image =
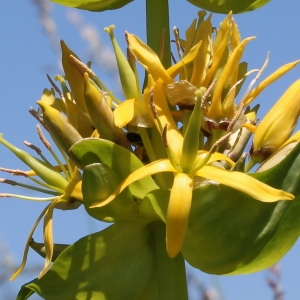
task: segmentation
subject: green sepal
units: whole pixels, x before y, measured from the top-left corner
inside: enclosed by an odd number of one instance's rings
[[[110,141],[101,139],[89,138],[88,139],[84,139],[73,145],[70,151],[75,154],[82,164],[86,166],[95,163],[102,163],[108,166],[124,180],[129,175],[136,170],[142,167],[143,163],[132,153],[128,150]],[[151,177],[146,177],[133,183],[128,187],[134,198],[143,199],[146,194],[153,190],[158,188],[157,186]]]
[[[118,67],[119,75],[123,92],[125,97],[125,99],[130,99],[137,98],[138,94],[138,90],[136,82],[136,78],[134,73],[128,61],[120,47],[114,35],[113,31],[115,27],[116,26],[112,25],[104,29],[109,35],[113,46],[116,59]]]
[[[266,203],[258,201],[230,188],[221,185],[211,184],[201,187],[193,192],[193,196],[188,228],[183,242],[182,253],[185,259],[193,266],[205,272],[214,274],[243,273],[255,272],[269,267],[280,259],[283,255],[287,253],[296,241],[300,233],[300,221],[298,217],[300,213],[300,191],[299,187],[300,143],[283,161],[274,167],[264,172],[252,174],[255,178],[272,186],[295,194],[296,198],[292,201],[280,201],[273,203]]]
[[[134,0],[81,0],[49,0],[52,2],[60,4],[65,6],[72,7],[85,10],[94,11],[99,11],[112,10],[120,8],[124,6],[133,1]]]
[[[65,190],[68,184],[68,182],[65,177],[61,174],[52,166],[39,159],[38,159],[24,151],[16,147],[8,142],[4,139],[2,134],[0,132],[0,143],[6,147],[12,152],[25,164],[30,168],[44,181],[54,189],[59,192],[64,193]]]
[[[153,191],[152,191],[146,195],[144,199],[141,202],[139,206],[139,211],[141,216],[150,220],[157,220],[162,221],[166,224],[166,214],[168,206],[170,195],[170,190],[161,189],[157,189]]]
[[[117,300],[137,299],[154,300],[158,299],[158,292],[155,271],[153,244],[153,238],[150,230],[145,222],[120,222],[112,225],[103,231],[89,235],[80,239],[61,253],[51,268],[40,280],[36,280],[22,287],[19,295],[18,300],[28,299],[29,290],[34,291],[42,297],[48,300],[71,300],[75,299],[80,300],[87,299],[108,300],[112,299]]]
[[[236,14],[237,13],[241,13],[249,11],[255,10],[271,1],[269,0],[242,0],[244,1],[238,0],[222,0],[224,1],[216,0],[187,0],[187,1],[200,8],[216,13],[228,14],[231,11]]]
[[[111,202],[103,207],[89,208],[96,202],[100,202],[101,200],[105,200],[111,195],[122,180],[112,169],[105,165],[100,163],[95,163],[85,167],[83,174],[82,185],[83,203],[87,212],[93,217],[99,220],[107,222],[111,222],[138,217],[139,217],[138,213],[137,204],[127,189],[126,189],[121,193]]]
[[[66,78],[68,82],[72,92],[72,96],[78,106],[85,112],[86,112],[86,108],[85,106],[83,92],[84,88],[84,84],[83,75],[80,70],[76,67],[74,63],[71,62],[70,57],[72,55],[78,59],[80,60],[76,54],[68,48],[68,47],[64,42],[62,39],[60,43],[61,44],[62,58],[62,63]]]

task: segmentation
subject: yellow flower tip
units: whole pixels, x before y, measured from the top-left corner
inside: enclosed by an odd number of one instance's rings
[[[181,243],[177,243],[177,245],[173,246],[175,245],[170,246],[167,239],[167,247],[166,249],[168,254],[170,258],[174,258],[180,253],[182,242],[181,240]]]
[[[180,252],[184,238],[188,223],[189,216],[191,205],[194,176],[188,174],[182,173],[177,173],[175,176],[173,185],[171,190],[170,199],[168,207],[166,222],[166,249],[168,254],[170,258],[173,258]]]
[[[283,200],[294,200],[295,198],[295,196],[289,193],[285,192],[284,193],[282,201]]]
[[[297,123],[300,113],[300,108],[299,104],[300,96],[299,94],[300,90],[300,80],[296,80],[286,91],[269,111],[257,127],[254,137],[253,143],[253,147],[251,155],[254,156],[254,160],[264,160],[283,145],[289,138]]]

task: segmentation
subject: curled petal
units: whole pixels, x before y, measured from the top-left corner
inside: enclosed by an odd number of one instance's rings
[[[45,254],[46,252],[45,259],[45,263],[44,268],[41,272],[39,276],[39,278],[40,278],[45,275],[45,274],[48,270],[50,267],[53,255],[53,247],[54,245],[53,240],[52,221],[53,211],[56,205],[59,201],[59,199],[57,199],[51,203],[47,208],[47,211],[45,212],[44,225],[44,231],[43,229],[44,234]]]
[[[30,243],[32,239],[33,234],[36,228],[40,221],[46,213],[48,209],[51,204],[44,209],[38,218],[31,230],[27,239],[25,247],[22,261],[20,266],[11,277],[10,280],[11,281],[13,280],[21,273],[25,266],[27,260],[28,250],[29,252]]]

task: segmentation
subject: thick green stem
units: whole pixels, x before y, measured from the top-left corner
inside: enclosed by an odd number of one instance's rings
[[[147,39],[147,43],[160,57],[161,49],[161,39],[163,31],[165,34],[163,45],[163,50],[162,63],[166,69],[167,68],[170,67],[171,63],[170,37],[169,12],[168,0],[146,0],[146,17]]]
[[[157,270],[157,274],[158,290],[159,295],[158,299],[161,300],[169,299],[176,300],[187,300],[188,298],[186,279],[185,265],[184,260],[180,252],[175,258],[171,259],[168,255],[166,251],[166,228],[164,223],[160,222],[154,222],[150,225],[152,231],[154,240],[155,248],[155,262]]]

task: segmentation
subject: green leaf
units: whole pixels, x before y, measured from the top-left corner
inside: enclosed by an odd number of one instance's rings
[[[81,162],[85,166],[95,163],[102,163],[106,165],[119,175],[121,180],[123,180],[134,171],[142,167],[143,163],[132,153],[126,149],[108,140],[88,138],[90,139],[83,139],[77,143],[70,149]],[[146,177],[131,184],[128,188],[133,196],[138,199],[143,199],[143,197],[151,191],[158,188],[157,186],[151,177]]]
[[[80,300],[92,299],[103,300],[118,300],[137,299],[154,300],[158,299],[157,294],[158,293],[154,265],[153,238],[150,231],[145,223],[139,223],[135,222],[127,223],[117,223],[100,232],[86,236],[67,248],[57,259],[53,264],[52,268],[40,279],[23,286],[19,294],[25,297],[20,296],[18,300],[28,299],[28,288],[48,300]]]
[[[166,214],[168,206],[168,204],[170,196],[170,190],[161,189],[157,189],[157,190],[152,191],[146,195],[146,196],[140,203],[139,208],[140,214],[141,216],[150,220],[158,220],[162,221],[166,224]]]
[[[222,274],[233,273],[238,274],[258,271],[271,266],[290,250],[300,234],[300,189],[299,185],[300,151],[300,144],[284,160],[274,167],[264,172],[252,174],[254,177],[274,187],[283,189],[298,196],[292,201],[279,201],[275,203],[266,203],[258,201],[228,187],[211,184],[194,190],[189,223],[182,249],[183,256],[191,265],[207,273]]]
[[[189,2],[200,8],[216,13],[220,13],[227,14],[231,11],[234,13],[241,13],[257,9],[271,1],[269,0],[186,0]]]
[[[103,207],[90,208],[91,205],[102,200],[106,200],[114,191],[121,181],[120,177],[109,167],[100,163],[95,163],[97,164],[88,165],[85,169],[83,173],[82,185],[83,201],[86,211],[93,217],[99,220],[110,222],[115,222],[113,221],[129,218],[138,217],[138,213],[137,202],[136,203],[127,189],[120,194],[111,202]]]
[[[112,10],[120,8],[124,6],[133,1],[134,0],[49,0],[52,2],[60,4],[65,6],[72,7],[85,10],[94,11],[99,11]]]
[[[31,282],[28,283],[23,285],[20,290],[17,296],[16,300],[23,300],[28,299],[33,293],[34,295],[34,291],[32,289],[28,288],[27,289],[27,285],[31,283]],[[32,282],[34,282],[33,280]]]

